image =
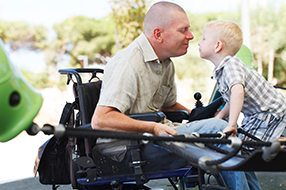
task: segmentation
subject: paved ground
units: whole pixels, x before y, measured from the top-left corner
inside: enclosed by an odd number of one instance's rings
[[[49,185],[43,185],[39,182],[38,177],[34,177],[36,178],[30,178],[16,181],[2,184],[0,184],[0,189],[3,190],[51,190],[53,186]],[[170,186],[168,180],[164,179],[161,180],[155,180],[151,182],[148,183],[148,186],[151,186],[153,190],[154,189],[158,190],[162,189],[167,190],[171,190],[174,188]],[[72,189],[71,185],[62,185],[57,189],[60,190],[70,190]]]
[[[24,132],[16,138],[6,143],[0,143],[1,156],[0,157],[0,190],[52,190],[51,186],[48,186],[40,184],[38,178],[33,176],[33,169],[34,163],[37,153],[38,147],[42,145],[50,137],[42,134],[41,133],[36,136],[29,136]],[[274,173],[258,172],[257,175],[260,183],[263,190],[279,190],[286,189],[286,172],[278,172]],[[168,180],[158,180],[147,183],[147,184],[155,189],[162,189],[169,190],[173,189],[169,184]],[[57,190],[68,190],[72,189],[70,185],[66,185],[61,187]]]
[[[283,172],[273,172],[268,173],[264,172],[257,172],[257,176],[261,184],[262,190],[285,190],[286,188],[286,172],[282,173]],[[39,182],[38,177],[33,177],[35,178],[29,178],[2,184],[0,184],[0,189],[3,190],[50,190],[53,188],[49,185],[43,185]],[[146,184],[149,185],[152,189],[161,190],[161,189],[168,190],[172,190],[173,188],[166,179],[161,179],[163,180],[155,180]],[[69,185],[63,185],[58,188],[58,190],[70,190],[73,188]],[[189,190],[194,190],[198,188],[193,188]]]

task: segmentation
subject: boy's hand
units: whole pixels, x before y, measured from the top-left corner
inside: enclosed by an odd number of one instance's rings
[[[224,133],[229,132],[233,133],[229,136],[234,136],[232,137],[236,136],[237,132],[237,126],[228,125],[223,131]]]

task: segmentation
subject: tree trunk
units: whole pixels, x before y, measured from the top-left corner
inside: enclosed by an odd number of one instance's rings
[[[274,65],[274,51],[272,48],[269,52],[269,56],[268,71],[268,81],[271,83],[273,83],[273,79]]]
[[[251,33],[250,22],[249,5],[249,0],[241,0],[241,21],[243,33],[243,44],[247,46],[250,50],[251,48]]]

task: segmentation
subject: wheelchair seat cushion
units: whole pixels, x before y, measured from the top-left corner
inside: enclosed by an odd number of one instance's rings
[[[120,162],[123,160],[126,154],[128,144],[129,146],[130,144],[130,140],[112,140],[104,138],[99,138],[97,141],[96,146],[93,148],[95,149],[102,154],[105,155],[115,161]]]
[[[142,165],[142,169],[145,174],[150,174],[173,170],[187,166],[189,166],[189,162],[185,159],[175,154],[169,150],[153,143],[154,144],[144,144],[141,150],[141,161],[147,164]],[[97,167],[99,170],[97,171],[98,175],[102,177],[106,176],[115,175],[128,175],[126,174],[134,175],[134,171],[133,167],[130,167],[130,163],[133,163],[132,159],[131,150],[128,149],[122,161],[118,162],[99,152],[95,146],[92,152],[92,156],[96,163],[98,164]]]

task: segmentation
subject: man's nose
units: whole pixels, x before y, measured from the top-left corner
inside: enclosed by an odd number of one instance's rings
[[[193,40],[194,38],[194,37],[190,30],[188,30],[188,33],[186,37],[188,40]]]

